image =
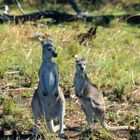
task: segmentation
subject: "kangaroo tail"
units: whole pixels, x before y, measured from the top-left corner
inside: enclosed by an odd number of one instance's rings
[[[101,122],[102,127],[108,130],[113,131],[125,130],[129,131],[127,130],[135,130],[135,128],[134,127],[126,126],[111,126],[107,125],[107,122],[106,124],[105,119],[100,119],[100,124]]]
[[[122,130],[129,130],[129,127],[127,126],[114,126],[116,127],[112,126],[108,126],[104,121],[101,125],[102,125],[102,127],[106,129],[111,131]]]

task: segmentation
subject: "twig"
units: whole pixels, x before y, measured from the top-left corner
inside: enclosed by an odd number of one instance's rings
[[[0,50],[0,54],[1,54],[9,50],[13,49],[13,47],[11,47],[6,49],[5,49],[1,51]]]
[[[0,91],[4,92],[14,91],[27,90],[34,90],[38,87],[35,87],[31,88],[22,88],[10,89],[6,89]]]
[[[17,5],[19,9],[22,14],[26,14],[25,13],[22,7],[21,6],[20,2],[17,0],[16,1]]]
[[[19,71],[9,71],[5,72],[5,74],[17,74],[21,72]]]

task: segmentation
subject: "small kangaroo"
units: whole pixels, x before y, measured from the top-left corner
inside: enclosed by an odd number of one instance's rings
[[[60,91],[59,86],[59,79],[57,66],[52,60],[53,57],[57,57],[57,53],[55,52],[55,48],[50,37],[48,37],[47,43],[40,39],[40,43],[42,47],[42,62],[41,66],[39,70],[39,83],[37,88],[33,96],[31,104],[34,118],[34,132],[36,135],[38,131],[37,124],[37,120],[40,115],[41,115],[45,118],[48,128],[53,132],[55,132],[59,130],[59,136],[62,137],[64,136],[64,132],[63,129],[64,125],[63,125],[65,110],[65,101],[63,93]],[[56,118],[60,119],[59,120],[59,126],[54,126],[54,122],[52,121]]]
[[[86,71],[86,59],[85,55],[81,60],[76,54],[75,58],[76,64],[76,72],[74,77],[74,81],[75,93],[78,98],[82,108],[86,116],[86,120],[89,128],[91,129],[92,128],[93,120],[97,118],[102,126],[102,127],[108,130],[114,131],[115,130],[127,130],[130,128],[127,126],[120,126],[112,127],[108,126],[105,122],[105,105],[103,95],[90,81],[87,76]]]

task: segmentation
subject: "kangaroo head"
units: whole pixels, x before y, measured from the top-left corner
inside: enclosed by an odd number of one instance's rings
[[[80,59],[76,54],[75,58],[76,64],[76,71],[82,73],[80,72],[85,72],[86,70],[86,56],[84,56]]]
[[[47,42],[45,42],[41,39],[40,38],[40,43],[42,47],[42,51],[43,59],[51,59],[53,57],[57,57],[57,52],[56,54],[55,48],[53,44],[52,39],[53,38],[49,37],[47,38]]]

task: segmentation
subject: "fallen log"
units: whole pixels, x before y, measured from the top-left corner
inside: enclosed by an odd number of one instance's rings
[[[136,15],[133,15],[127,18],[127,23],[134,25],[136,25],[140,24],[140,14]]]
[[[56,22],[71,21],[75,20],[77,17],[74,15],[69,14],[64,12],[60,12],[51,10],[49,11],[44,11],[31,13],[22,15],[16,15],[18,16],[8,14],[4,14],[0,15],[0,23],[9,22],[13,22],[17,24],[21,22],[23,23],[27,21],[36,21],[40,19],[49,18],[50,18],[56,21]]]
[[[43,11],[31,13],[27,14],[19,15],[1,14],[0,17],[0,24],[2,24],[6,22],[11,22],[16,24],[21,23],[23,23],[27,21],[35,21],[46,18],[50,18],[54,20],[56,22],[70,22],[74,21],[83,20],[87,22],[91,22],[91,21],[100,19],[101,20],[101,24],[109,24],[110,20],[116,18],[126,19],[130,16],[131,16],[130,14],[122,15],[101,15],[91,16],[83,15],[83,17],[79,17],[75,15],[64,12],[57,11],[53,10],[45,10],[47,11]]]

